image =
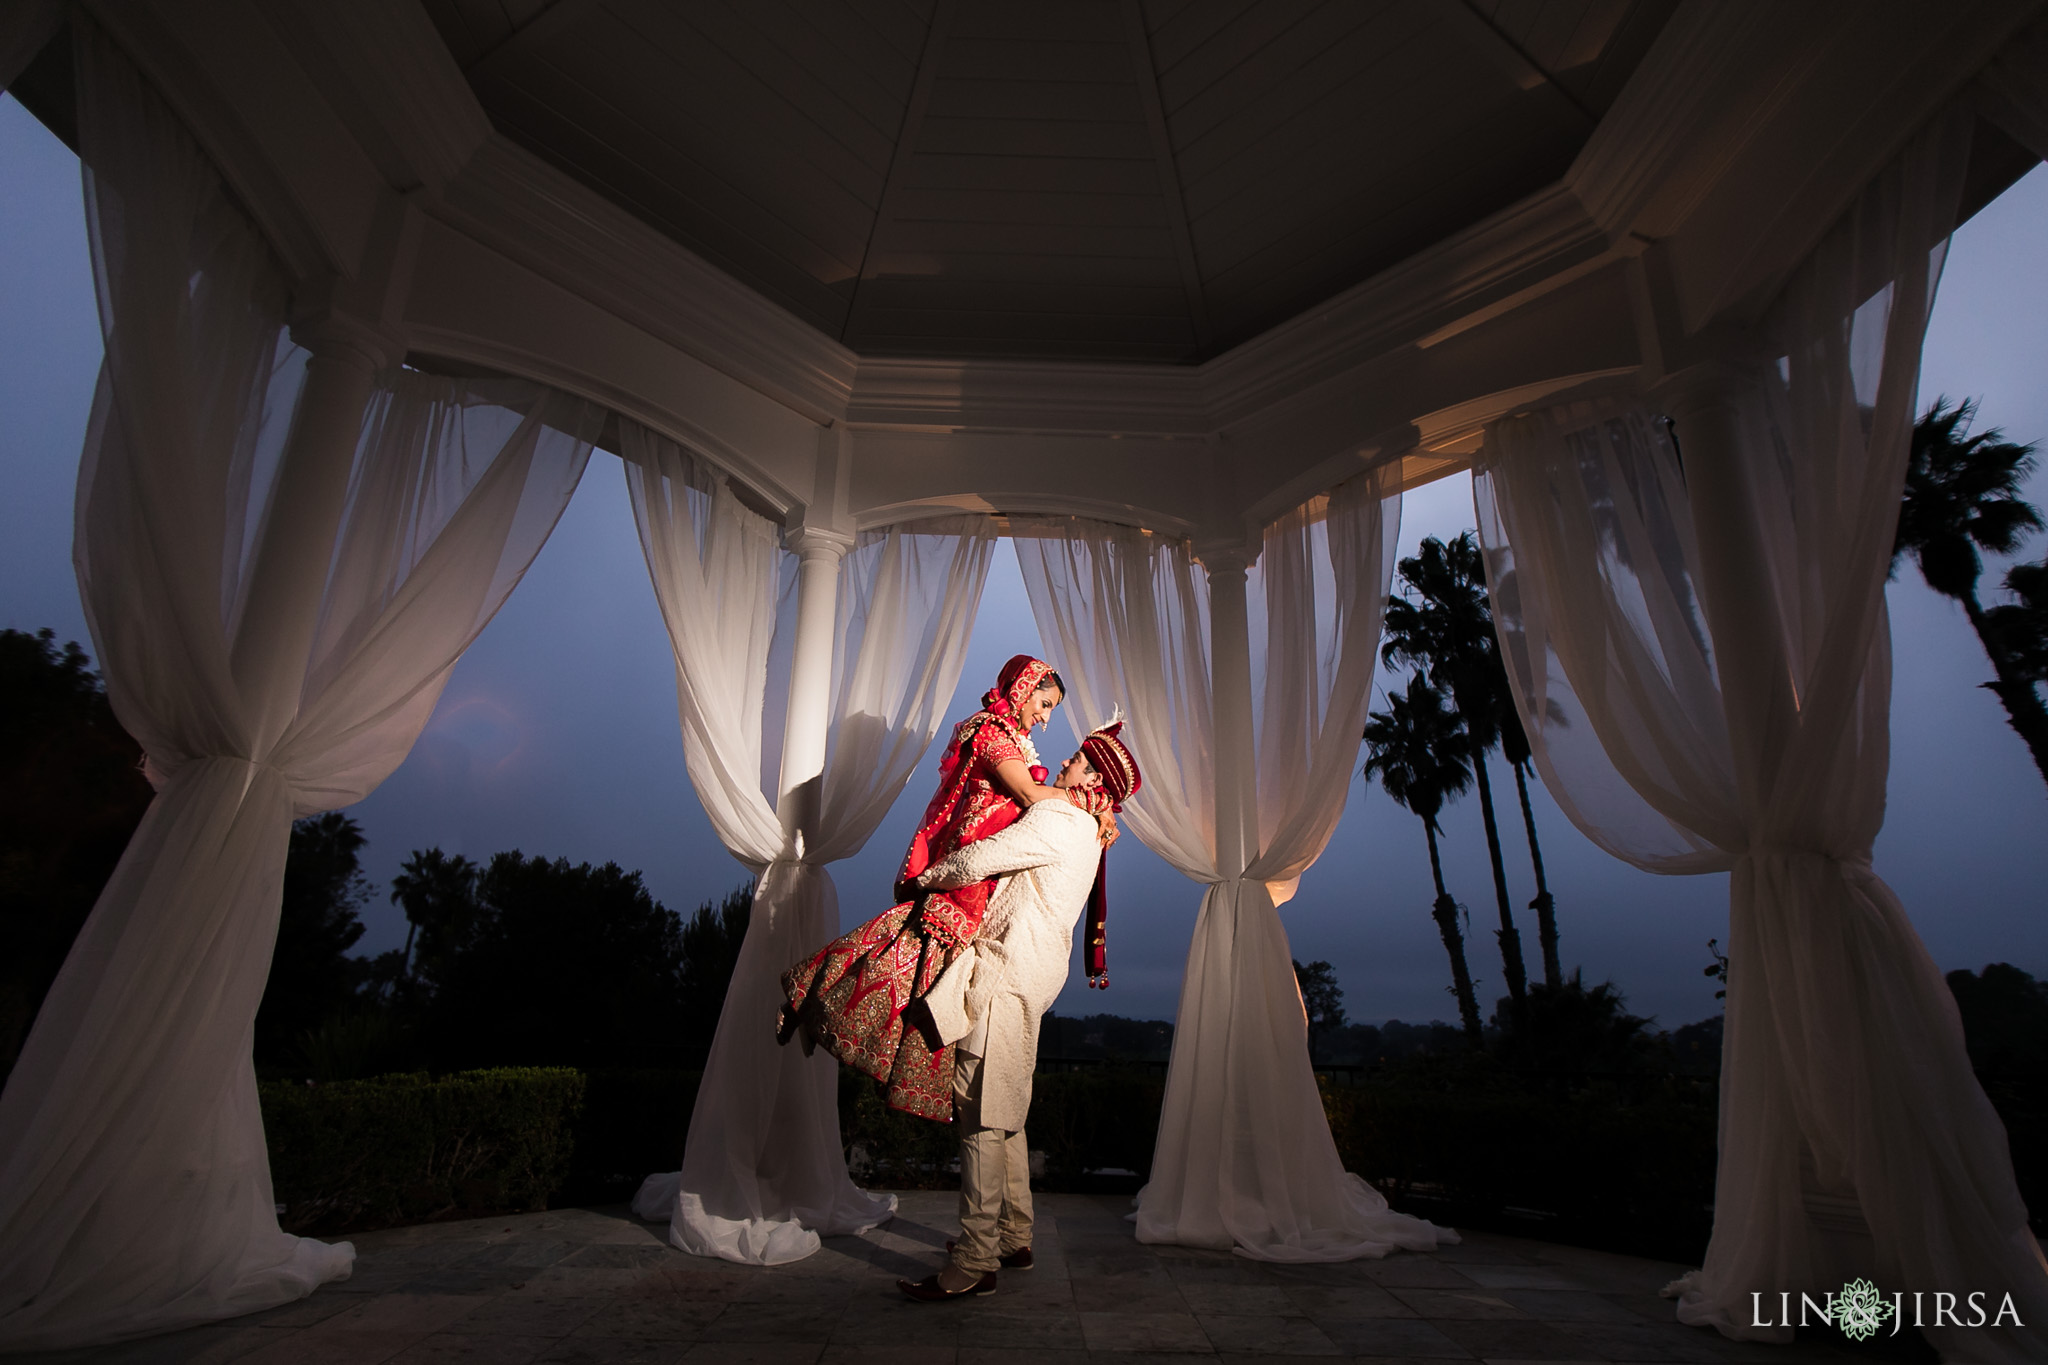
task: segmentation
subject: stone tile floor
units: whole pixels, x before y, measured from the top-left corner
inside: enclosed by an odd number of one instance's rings
[[[118,1345],[19,1357],[37,1365],[624,1365],[817,1365],[868,1360],[900,1365],[1065,1365],[1350,1358],[1358,1362],[1573,1361],[1794,1365],[1870,1357],[1820,1341],[1781,1346],[1742,1344],[1677,1324],[1658,1290],[1681,1266],[1483,1233],[1434,1252],[1331,1265],[1278,1266],[1216,1252],[1137,1244],[1123,1198],[1041,1195],[1033,1271],[1005,1273],[996,1296],[928,1306],[903,1299],[893,1281],[934,1271],[956,1226],[952,1194],[904,1193],[898,1218],[864,1237],[829,1238],[820,1253],[791,1266],[758,1269],[688,1256],[665,1245],[665,1228],[639,1223],[624,1208],[575,1209],[358,1234],[356,1274],[296,1304],[239,1319]]]

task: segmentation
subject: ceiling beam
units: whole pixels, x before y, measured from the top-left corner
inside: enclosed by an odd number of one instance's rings
[[[1161,192],[1165,201],[1199,359],[1206,359],[1211,335],[1204,290],[1183,193],[1163,111],[1157,73],[1140,0],[1123,0],[1129,45],[1136,72],[1136,82],[1145,111]]]
[[[1469,0],[1457,0],[1431,12],[1444,14],[1520,88],[1547,87],[1590,125],[1598,125],[1602,117],[1564,85],[1527,50]]]
[[[463,68],[464,74],[472,79],[495,68],[510,54],[531,50],[537,43],[544,46],[597,8],[597,0],[555,0],[512,31],[496,44],[485,50]]]
[[[872,271],[873,248],[890,219],[891,206],[903,186],[921,132],[946,37],[951,26],[955,0],[936,0],[919,60],[913,86],[894,147],[881,196],[876,208],[839,337],[842,344],[851,344],[863,288]]]

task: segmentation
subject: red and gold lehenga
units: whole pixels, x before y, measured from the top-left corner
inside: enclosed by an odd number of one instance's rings
[[[957,726],[939,768],[939,786],[914,837],[896,885],[899,903],[784,973],[783,1041],[801,1028],[808,1041],[886,1086],[888,1107],[941,1122],[952,1121],[954,1046],[940,1046],[911,1006],[926,995],[980,928],[994,880],[948,891],[920,891],[911,883],[933,863],[1010,825],[1022,812],[997,782],[996,769],[1011,758],[1031,763],[1035,756],[1019,716],[1023,704],[1054,670],[1041,661],[1021,654],[1008,663],[978,712]],[[1046,770],[1033,766],[1033,779],[1043,782]]]

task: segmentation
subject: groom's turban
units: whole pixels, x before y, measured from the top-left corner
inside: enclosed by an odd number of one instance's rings
[[[1119,738],[1123,722],[1118,720],[1090,734],[1082,743],[1081,748],[1084,755],[1101,778],[1103,786],[1118,807],[1142,787],[1142,775],[1130,751]]]

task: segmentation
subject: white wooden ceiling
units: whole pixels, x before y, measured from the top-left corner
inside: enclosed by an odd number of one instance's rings
[[[1560,178],[1664,24],[1676,0],[1040,0],[1011,4],[935,0],[750,0],[745,4],[653,0],[424,0],[436,26],[498,129],[836,339],[865,354],[1196,362],[1263,332]]]

